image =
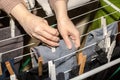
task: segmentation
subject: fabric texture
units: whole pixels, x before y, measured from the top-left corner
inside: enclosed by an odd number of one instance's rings
[[[0,0],[0,9],[2,9],[6,11],[8,13],[12,12],[11,11],[17,4],[22,3],[22,0]]]
[[[64,41],[65,40],[60,40],[59,45],[59,46],[55,48],[55,52],[52,52],[51,48],[47,46],[43,45],[42,45],[32,48],[32,51],[36,53],[35,54],[38,58],[38,55],[42,57],[43,59],[43,63],[46,63],[51,60],[54,61],[54,60],[69,54],[75,51],[76,49],[74,45],[73,44],[72,42],[72,47],[73,45],[72,49],[68,49]],[[76,56],[74,55],[69,56],[67,57],[54,62],[56,67],[56,72],[57,74],[61,72],[64,72],[68,70],[73,69],[71,68],[77,65],[77,63]],[[64,75],[66,76],[66,80],[69,76],[69,74]]]
[[[21,80],[51,80],[48,75],[48,71],[47,64],[46,64],[42,67],[44,67],[43,71],[43,75],[42,76],[38,76],[38,68],[37,67],[30,70],[26,72],[21,73],[18,75],[18,79]],[[64,73],[60,72],[60,73],[57,74],[59,75],[56,75],[57,80],[65,80],[65,78]]]
[[[103,29],[101,28],[99,29],[98,29],[91,31],[87,37],[85,44],[85,47],[90,45],[96,42],[99,42],[99,44],[98,44],[100,48],[105,48],[104,44],[103,35]],[[117,33],[118,31],[117,32],[118,28],[118,22],[116,22],[118,21],[114,22],[107,26],[107,30],[110,37],[111,36]],[[84,50],[83,49],[83,54],[87,55],[87,61],[90,61],[96,47],[96,45],[92,45],[94,46],[88,48]],[[112,40],[111,39],[111,41],[112,41]]]
[[[120,4],[119,6],[120,3],[120,0],[109,0],[112,4],[119,8],[120,8]],[[108,12],[106,13],[111,13],[117,10],[115,10],[115,9],[110,6],[106,7],[103,9]],[[115,18],[115,20],[119,20],[120,19],[120,15],[119,12],[114,13],[116,14],[111,14],[112,18]],[[102,0],[100,0],[101,7],[102,6],[109,5],[107,4]]]
[[[87,39],[85,45],[86,46],[90,45],[96,42],[97,44],[84,50],[83,53],[83,54],[87,55],[87,61],[85,65],[86,65],[85,68],[85,72],[86,72],[93,69],[105,64],[108,62],[107,55],[106,51],[105,53],[105,48],[103,38],[103,31],[102,29],[99,29],[91,31],[89,35],[88,34]],[[108,69],[100,72],[84,80],[108,80],[110,74],[112,74],[112,72],[113,68],[117,68],[116,67],[115,65],[114,67]],[[118,21],[117,21],[113,23],[111,23],[111,24],[107,26],[107,29],[111,40],[111,44],[115,39],[116,41],[116,37],[118,37],[114,34],[118,33]],[[113,58],[116,59],[119,57],[120,57],[120,55],[118,55],[119,50],[116,50],[116,46],[113,51],[111,60],[113,60]],[[117,79],[116,77],[115,79]]]
[[[114,12],[117,11],[110,6],[109,6],[106,7],[103,6],[109,5],[104,2],[104,0],[99,0],[100,4],[100,8],[101,7],[104,7],[105,8],[103,8],[97,11],[94,17],[94,19],[96,19],[106,15],[110,14],[110,16],[107,16],[106,19],[107,24],[110,24],[120,19],[120,15],[119,12]],[[99,27],[101,27],[101,20],[96,20],[98,21],[94,21],[90,27],[90,30],[93,30]],[[120,3],[120,0],[108,0],[117,7],[120,8],[120,4],[119,6]],[[111,14],[112,13],[114,14]]]
[[[13,38],[11,38],[11,28],[9,27],[4,27],[6,28],[1,28],[0,31],[0,54],[1,54],[7,51],[18,48],[23,46],[23,37]],[[8,60],[9,59],[13,59],[15,57],[19,56],[23,54],[23,49],[18,49],[20,50],[17,50],[10,52],[7,53],[2,55],[0,59],[1,59],[2,62]],[[20,64],[19,61],[22,59],[17,59],[13,62],[15,62],[15,67],[18,72]],[[15,35],[17,36],[21,35],[21,33],[19,29],[17,28],[19,27],[15,27]]]
[[[8,71],[6,67],[5,62],[2,62],[2,71],[3,72],[2,75],[0,76],[0,80],[5,80],[6,78],[9,78],[10,76],[9,72]],[[16,76],[17,73],[15,67],[14,67],[14,59],[8,60],[10,62],[10,65],[11,65],[12,69],[14,72]],[[6,61],[7,61],[7,60]]]

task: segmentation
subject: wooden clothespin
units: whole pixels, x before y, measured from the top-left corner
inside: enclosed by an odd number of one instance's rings
[[[117,41],[118,43],[120,40],[120,34],[119,34],[117,35],[116,40],[114,40],[111,44],[110,48],[108,52],[107,59],[108,57],[108,62],[110,62],[113,51]],[[118,21],[118,34],[120,32],[120,21]]]
[[[48,61],[49,74],[49,76],[51,79],[52,80],[57,80],[56,78],[56,74],[55,63],[54,65],[52,61]]]
[[[2,54],[0,54],[0,77],[3,73],[2,70],[2,64],[1,66],[2,58]]]
[[[83,55],[83,53],[79,53],[78,56],[78,64],[79,66],[80,64],[79,75],[83,74],[86,61],[86,55]]]
[[[8,71],[10,74],[10,80],[17,80],[16,76],[13,70],[9,61],[6,61],[5,63]]]
[[[41,76],[42,76],[42,69],[43,61],[42,57],[39,57],[38,60],[38,75]]]

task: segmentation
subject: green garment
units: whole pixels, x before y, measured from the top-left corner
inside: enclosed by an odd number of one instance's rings
[[[117,10],[114,10],[111,6],[107,6],[107,7],[101,9],[97,11],[95,16],[94,19],[96,19],[111,13]],[[115,13],[109,16],[105,17],[106,19],[107,24],[109,24],[120,19],[120,13],[118,12]],[[93,30],[97,28],[101,27],[101,22],[102,21],[98,20],[94,22],[93,22],[91,26],[90,25],[90,30]],[[120,0],[108,0],[111,2],[116,6],[119,8],[120,8]],[[109,4],[107,4],[102,0],[100,0],[100,5],[101,7],[107,5]]]

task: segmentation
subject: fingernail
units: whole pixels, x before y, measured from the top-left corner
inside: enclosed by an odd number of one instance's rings
[[[72,45],[71,47],[69,44],[68,49],[72,49]]]

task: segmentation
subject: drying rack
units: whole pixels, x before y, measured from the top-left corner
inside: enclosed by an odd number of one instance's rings
[[[103,16],[103,17],[107,17],[118,12],[120,13],[120,9],[113,4],[108,0],[104,0],[104,1],[107,5],[100,7],[96,6],[96,8],[86,9],[88,10],[82,13],[78,11],[78,13],[76,14],[81,13],[78,15],[73,16],[72,17],[71,12],[75,12],[73,11],[77,12],[74,10],[80,10],[78,9],[82,10],[82,6],[83,7],[87,5],[89,5],[89,6],[99,2],[99,0],[93,0],[91,1],[86,3],[79,6],[77,6],[68,10],[68,14],[69,14],[71,20],[74,22],[74,20],[77,20],[81,18],[89,15],[93,13],[93,14],[97,11],[106,7],[110,6],[114,9],[117,10],[113,12]],[[91,76],[99,72],[104,70],[117,64],[120,63],[120,58],[117,59],[106,64],[95,69],[85,73],[76,77],[70,80],[81,80]],[[27,34],[23,34],[19,35],[16,36],[15,31],[15,24],[13,19],[11,18],[10,22],[11,30],[10,29],[11,33],[11,37],[9,38],[3,39],[5,40],[0,40],[0,43],[3,43],[1,42],[17,39],[25,36],[29,36]],[[36,43],[30,43],[26,45],[23,45],[14,49],[9,50],[1,53],[0,55],[7,54],[11,52],[26,48],[27,47],[34,45]],[[47,19],[50,25],[58,25],[56,24],[55,23],[55,16],[53,15],[48,16],[44,15],[41,16],[46,19]],[[94,45],[98,43],[93,43],[93,44],[86,47],[84,47],[72,53],[70,53],[70,54],[57,59],[54,61],[57,61],[64,58],[74,54]],[[86,27],[84,26],[91,24],[93,22],[101,19],[101,16],[100,18],[89,20],[89,21],[78,26],[77,27],[78,29],[82,27]],[[22,58],[29,55],[30,55],[34,54],[32,53],[33,52],[22,55],[14,57],[14,59],[17,59]],[[30,11],[34,11],[38,10],[42,11],[42,7],[40,7],[33,9],[29,9]],[[88,35],[89,33],[90,32],[83,34],[79,37],[82,38]],[[1,19],[3,19],[10,16],[3,16],[1,17],[0,18]],[[67,73],[69,71],[68,69]],[[51,21],[53,22],[50,22]]]

